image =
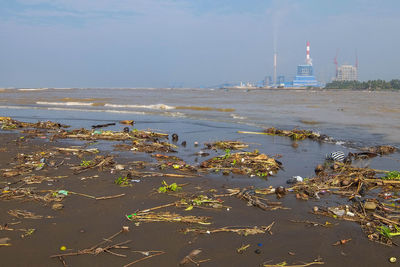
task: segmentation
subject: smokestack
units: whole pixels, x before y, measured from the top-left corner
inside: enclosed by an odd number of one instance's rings
[[[274,86],[276,86],[277,80],[277,54],[275,51],[274,56],[274,69],[273,82]]]
[[[311,42],[307,41],[306,48],[306,64],[308,65],[312,65],[311,59],[310,56],[310,43]]]

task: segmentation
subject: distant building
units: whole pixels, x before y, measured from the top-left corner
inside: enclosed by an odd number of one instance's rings
[[[357,67],[350,65],[342,65],[338,68],[336,80],[339,81],[357,81],[358,79],[358,72]]]
[[[280,85],[284,84],[285,82],[285,76],[283,75],[281,75],[277,77],[277,84]]]
[[[310,57],[310,46],[309,42],[307,42],[306,51],[306,64],[304,65],[298,65],[297,68],[297,75],[296,75],[294,80],[293,81],[293,87],[316,87],[320,86],[320,84],[316,79],[314,75],[313,70],[312,61]]]
[[[319,86],[319,84],[315,77],[313,73],[313,66],[311,65],[298,65],[297,70],[297,75],[296,75],[294,80],[293,81],[293,86],[296,87],[306,87],[310,86],[314,87]]]

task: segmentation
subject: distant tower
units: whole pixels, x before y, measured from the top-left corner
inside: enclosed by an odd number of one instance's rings
[[[359,65],[358,60],[358,54],[356,49],[355,54],[356,52],[355,66],[357,73],[357,81],[358,79],[358,69]]]
[[[338,63],[337,59],[338,55],[338,49],[336,52],[336,55],[334,59],[335,69],[336,70],[335,75],[335,79],[339,78],[338,77]]]
[[[273,80],[273,85],[276,86],[277,82],[277,54],[275,51],[274,56],[274,63],[273,61],[274,67],[273,65],[274,69]]]
[[[294,80],[293,81],[293,86],[296,87],[316,87],[320,86],[314,75],[314,72],[310,55],[310,43],[311,42],[307,41],[306,48],[306,64],[304,65],[298,65],[297,68],[297,74]]]
[[[308,65],[312,65],[312,61],[310,57],[310,43],[311,42],[307,41],[306,48],[306,64]]]

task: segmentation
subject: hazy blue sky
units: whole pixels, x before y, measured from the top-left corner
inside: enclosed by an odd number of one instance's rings
[[[334,74],[333,58],[339,50],[338,62],[354,64],[356,48],[359,59],[359,75],[361,80],[400,78],[400,15],[400,0],[394,0],[177,0],[0,0],[0,87],[164,87],[174,85],[190,86],[215,85],[226,82],[257,81],[272,73],[272,62],[274,46],[278,53],[278,73],[289,77],[294,76],[297,65],[305,62],[305,44],[308,39],[311,43],[311,54],[318,80],[329,80]]]

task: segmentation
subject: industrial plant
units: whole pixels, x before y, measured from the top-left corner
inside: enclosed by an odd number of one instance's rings
[[[246,82],[241,82],[235,85],[230,85],[226,84],[223,88],[253,89],[260,88],[293,88],[297,89],[318,88],[324,87],[324,83],[317,80],[314,73],[314,68],[310,54],[310,42],[306,41],[306,53],[305,64],[297,65],[296,74],[293,79],[286,81],[284,75],[277,75],[278,56],[275,50],[273,60],[273,76],[266,76],[264,80],[260,83]],[[337,59],[338,54],[337,53],[334,59],[334,63],[336,68],[335,77],[331,80],[338,81],[358,81],[358,60],[357,55],[355,65],[344,64],[339,66]]]
[[[305,64],[301,64],[297,66],[297,69],[295,77],[293,81],[289,81],[285,82],[285,78],[283,75],[277,76],[277,52],[274,53],[273,68],[273,81],[268,75],[266,78],[264,84],[264,88],[300,88],[317,87],[321,87],[324,85],[317,81],[314,75],[314,70],[310,53],[310,43],[311,42],[307,41],[306,46],[306,57]]]

